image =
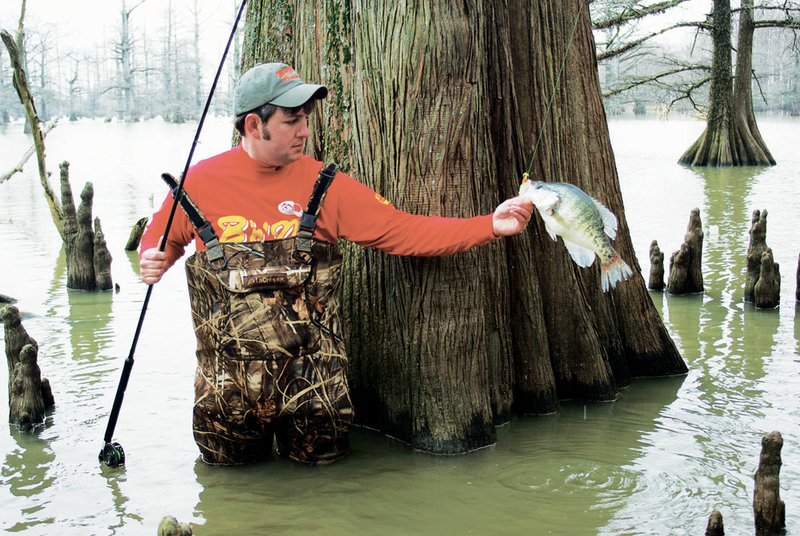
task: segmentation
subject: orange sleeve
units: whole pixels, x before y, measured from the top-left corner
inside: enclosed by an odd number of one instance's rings
[[[332,182],[332,193],[336,193],[336,217],[339,237],[366,247],[373,247],[390,254],[412,256],[442,256],[461,252],[496,239],[493,230],[492,214],[466,218],[457,218],[415,215],[401,211],[371,189],[349,176],[341,174]]]
[[[171,267],[184,253],[186,247],[194,238],[194,229],[179,205],[175,212],[164,251],[167,255]],[[148,249],[159,247],[159,241],[164,232],[173,203],[173,197],[168,193],[159,210],[154,213],[147,226],[140,241],[139,256]]]

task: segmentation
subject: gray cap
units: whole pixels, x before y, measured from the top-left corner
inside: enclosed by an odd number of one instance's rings
[[[292,108],[301,106],[311,99],[324,99],[328,92],[326,86],[304,83],[293,68],[283,63],[268,63],[254,66],[242,75],[235,89],[235,97],[234,114],[237,116],[261,106],[267,103],[283,107]]]

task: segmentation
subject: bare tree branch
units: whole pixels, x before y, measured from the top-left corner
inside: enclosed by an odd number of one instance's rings
[[[677,28],[695,27],[701,29],[710,30],[711,26],[705,23],[699,22],[680,22],[626,43],[616,48],[609,48],[597,54],[597,61],[601,62],[625,53],[658,36]]]
[[[666,77],[686,72],[700,71],[707,71],[710,69],[706,66],[696,65],[689,65],[687,66],[680,66],[674,69],[639,78],[633,79],[625,85],[614,88],[603,94],[604,97],[611,97],[625,92],[637,87],[654,83],[659,82]]]
[[[23,171],[24,166],[36,150],[36,145],[33,143],[23,155],[19,162],[10,170],[2,175],[0,175],[0,184],[9,180],[15,174]],[[42,131],[43,140],[51,130],[57,125],[58,119],[56,119],[45,125]]]
[[[597,21],[593,23],[594,29],[604,29],[623,25],[643,18],[650,15],[662,13],[671,8],[689,0],[666,0],[661,2],[647,6],[639,6],[629,7],[625,9],[619,14],[605,20]]]

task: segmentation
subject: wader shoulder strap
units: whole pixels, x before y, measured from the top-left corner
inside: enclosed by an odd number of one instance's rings
[[[337,165],[332,163],[326,166],[321,170],[313,189],[306,208],[302,215],[297,236],[295,248],[293,256],[296,261],[308,264],[313,260],[311,252],[312,239],[317,223],[317,219],[321,205],[329,187],[336,173]]]
[[[181,190],[179,202],[187,217],[190,221],[195,229],[196,233],[200,237],[207,249],[207,256],[210,263],[213,263],[224,258],[222,248],[212,226],[206,218],[184,190]],[[169,173],[163,173],[162,178],[168,185],[174,198],[178,190],[178,184],[175,178]]]

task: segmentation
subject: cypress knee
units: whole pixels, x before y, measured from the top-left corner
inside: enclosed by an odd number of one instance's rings
[[[141,239],[149,218],[145,217],[140,219],[136,222],[132,228],[127,242],[125,246],[125,251],[135,251],[137,250],[141,240]]]
[[[11,385],[13,377],[14,368],[19,362],[19,356],[23,347],[27,345],[31,345],[38,349],[38,344],[27,332],[22,324],[18,308],[12,305],[2,308],[2,318],[4,329],[5,350],[8,366],[8,370],[9,404],[11,400]]]
[[[755,287],[761,272],[762,253],[767,249],[766,239],[767,225],[767,209],[762,211],[756,210],[752,213],[751,222],[751,227],[748,233],[750,237],[747,252],[747,269],[744,293],[744,299],[748,302],[755,302]]]
[[[160,523],[158,529],[158,536],[192,536],[192,531],[190,524],[178,522],[174,516],[165,516]]]
[[[683,243],[678,251],[674,252],[670,259],[670,270],[667,287],[668,292],[672,294],[686,294],[704,292],[704,285],[702,271],[702,256],[704,235],[701,222],[699,209],[695,208],[691,212],[689,222]]]
[[[761,255],[760,273],[754,289],[755,306],[759,308],[774,308],[778,306],[780,298],[780,277],[779,264],[774,262],[772,250],[768,247]]]
[[[725,536],[724,527],[722,514],[718,510],[714,510],[710,515],[705,533],[705,536]]]
[[[664,275],[664,254],[660,249],[656,240],[653,240],[650,246],[649,254],[650,258],[650,271],[648,283],[648,288],[652,290],[661,291],[665,288]]]
[[[110,266],[112,261],[111,255],[107,247],[104,235],[99,218],[95,218],[94,223],[93,258],[93,264],[95,279],[95,288],[98,290],[109,290],[113,288]]]
[[[757,536],[769,536],[781,534],[785,526],[785,503],[780,497],[780,468],[782,464],[781,453],[783,442],[781,432],[773,431],[762,438],[762,446],[758,468],[754,476],[755,484],[753,503],[756,533]]]
[[[67,287],[71,289],[86,290],[95,290],[94,257],[94,234],[92,228],[93,185],[88,181],[81,193],[81,201],[76,214],[76,232],[72,249],[72,257],[67,259]]]
[[[19,361],[14,367],[10,390],[9,421],[19,425],[22,430],[30,430],[34,426],[43,422],[45,417],[45,411],[54,407],[54,402],[49,383],[46,379],[42,381],[41,374],[37,361],[37,347],[31,344],[26,344],[22,349],[19,355]]]

